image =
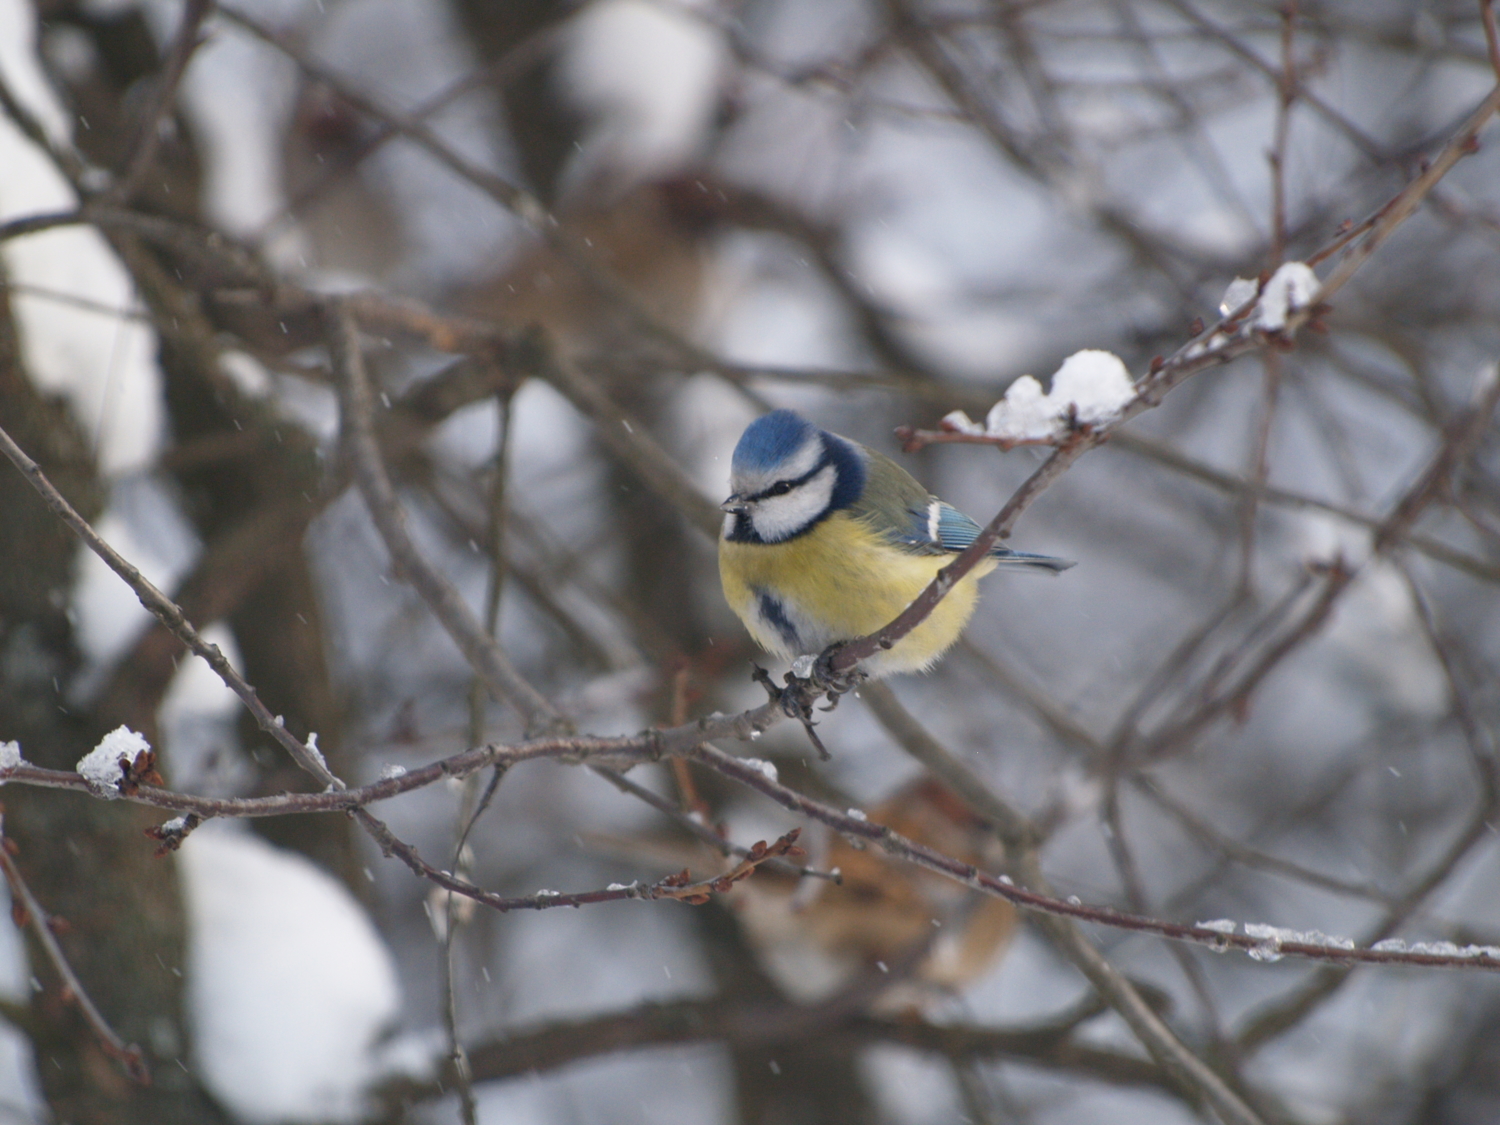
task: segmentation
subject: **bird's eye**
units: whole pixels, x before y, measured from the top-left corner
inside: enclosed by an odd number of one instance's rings
[[[776,483],[766,490],[764,494],[767,497],[771,497],[784,495],[791,491],[794,486],[793,482],[784,480]]]

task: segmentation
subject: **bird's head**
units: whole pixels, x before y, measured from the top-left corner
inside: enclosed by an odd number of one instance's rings
[[[731,494],[720,507],[727,513],[723,536],[730,541],[777,543],[802,534],[832,512],[849,505],[860,497],[867,474],[864,455],[854,443],[822,430],[788,410],[777,410],[748,425],[734,451],[731,467]]]

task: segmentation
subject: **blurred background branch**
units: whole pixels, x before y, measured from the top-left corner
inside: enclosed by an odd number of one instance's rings
[[[1106,1120],[1493,1122],[1494,974],[1245,960],[1105,927],[1001,926],[968,894],[834,832],[898,815],[919,847],[1078,903],[1185,925],[1266,924],[1264,943],[1344,934],[1391,957],[1447,963],[1500,939],[1494,807],[1500,700],[1499,173],[1485,127],[1500,104],[1494,6],[1124,0],[946,0],[237,3],[0,1],[0,423],[81,516],[183,611],[261,701],[258,724],[9,471],[0,478],[0,736],[54,780],[121,723],[146,734],[174,791],[324,807],[327,784],[390,786],[381,816],[268,815],[193,829],[171,859],[151,860],[160,812],[27,785],[6,791],[6,840],[81,987],[122,1040],[140,1044],[156,1083],[129,1089],[47,970],[7,954],[17,1065],[0,1071],[6,1102],[55,1120],[893,1122]],[[991,578],[971,631],[933,675],[879,684],[818,720],[826,764],[749,679],[750,641],[722,603],[712,555],[730,448],[751,417],[782,405],[896,456],[895,426],[929,434],[955,408],[981,418],[1013,382],[1085,347],[1117,352],[1145,394],[1123,423],[1081,441],[1005,534],[1081,564],[1053,584]],[[698,907],[636,902],[472,914],[442,888],[542,907],[559,887],[622,900],[689,867],[694,891],[796,826],[812,879],[769,865]],[[984,522],[1039,469],[1035,451],[939,446],[902,459],[933,491]],[[1321,300],[1272,330],[1250,330],[1225,291],[1299,258],[1322,273]],[[580,770],[562,747],[505,757],[564,715],[618,772]],[[755,726],[754,760],[693,747]],[[947,822],[917,840],[913,793]],[[462,761],[468,790],[438,779]]]

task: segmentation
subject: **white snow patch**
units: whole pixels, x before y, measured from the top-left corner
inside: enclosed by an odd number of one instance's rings
[[[199,1070],[209,1088],[238,1118],[256,1125],[290,1121],[353,1122],[366,1114],[365,1091],[382,1073],[375,1054],[376,1040],[398,1012],[399,990],[392,957],[363,909],[343,885],[301,856],[277,848],[235,827],[211,827],[195,832],[178,853],[189,919],[188,992]]]
[[[941,425],[945,429],[955,432],[981,436],[986,432],[984,426],[970,419],[966,412],[959,410],[955,410],[944,416],[941,421]]]
[[[713,111],[725,54],[719,35],[706,21],[649,0],[604,0],[589,6],[575,22],[558,76],[568,98],[594,120],[577,160],[565,175],[569,186],[586,185],[604,173],[619,187],[674,171],[692,159]]]
[[[273,389],[273,380],[271,375],[258,359],[246,352],[235,349],[225,349],[218,355],[218,365],[222,373],[230,379],[241,393],[250,398],[259,399],[267,397]]]
[[[1232,934],[1236,932],[1237,924],[1233,919],[1219,919],[1208,921],[1200,921],[1195,924],[1195,928],[1204,929],[1223,934]]]
[[[770,781],[774,783],[779,780],[778,770],[774,763],[766,760],[755,758],[746,758],[741,760],[747,765],[759,771]]]
[[[0,769],[11,769],[25,764],[19,743],[15,741],[0,742]]]
[[[1467,956],[1454,942],[1444,940],[1432,942],[1415,942],[1411,944],[1408,951],[1414,954],[1449,957]]]
[[[128,310],[138,305],[130,278],[96,229],[84,225],[54,229],[10,240],[0,247],[0,265],[8,279],[25,369],[42,389],[67,396],[82,427],[96,442],[100,471],[113,475],[149,463],[158,445],[163,428],[154,334],[145,324],[108,310]],[[70,143],[69,116],[42,74],[35,51],[35,15],[30,4],[0,3],[0,70],[16,96],[57,143]],[[74,192],[49,161],[4,115],[0,117],[0,221],[76,207]],[[75,297],[100,308],[85,308],[67,301]]]
[[[71,591],[71,607],[81,644],[92,666],[99,668],[110,665],[123,656],[153,619],[132,589],[93,551],[81,543],[77,546],[76,578]],[[173,549],[176,528],[144,527],[110,507],[93,523],[97,533],[158,589],[171,589],[192,558]]]
[[[1113,420],[1135,395],[1135,388],[1122,361],[1110,352],[1087,348],[1068,357],[1052,378],[1052,391],[1044,393],[1038,380],[1025,375],[1011,383],[1004,398],[990,409],[983,431],[959,411],[945,418],[945,424],[961,432],[981,433],[1010,442],[1051,441],[1063,436],[1071,416],[1081,423],[1098,425]]]
[[[38,1087],[38,1069],[30,1039],[8,1023],[0,1023],[0,1096],[16,1121],[44,1121],[49,1119],[50,1113]],[[0,986],[0,995],[10,1002],[25,1005],[31,1001],[33,978],[22,933],[15,925],[8,889],[0,883]]]
[[[203,160],[202,206],[208,221],[236,235],[251,236],[284,206],[282,145],[298,84],[295,65],[273,48],[238,27],[211,18],[206,42],[197,50],[182,82],[180,100]],[[292,230],[267,249],[278,263],[289,267],[300,261],[306,250],[300,231]],[[256,15],[274,23],[295,20],[309,4],[255,4]],[[156,18],[158,38],[175,33],[175,19],[159,3],[148,6]],[[171,31],[162,25],[170,18]]]
[[[119,796],[118,784],[121,779],[121,763],[134,763],[137,755],[143,751],[150,751],[150,745],[142,735],[122,725],[105,736],[98,745],[78,762],[75,768],[96,795],[112,800]]]
[[[54,143],[70,142],[69,118],[43,75],[36,53],[35,6],[22,3],[2,3],[0,7],[0,68],[14,97],[31,115]],[[8,115],[3,118],[3,128],[12,128]]]
[[[1080,422],[1097,424],[1113,418],[1135,395],[1135,389],[1125,364],[1111,352],[1095,349],[1084,349],[1067,358],[1053,377],[1050,397],[1064,408],[1075,406]]]
[[[240,739],[235,725],[242,703],[202,657],[193,654],[181,657],[159,710],[159,745],[164,746],[173,784],[181,789],[214,795],[240,794],[253,777],[248,757],[240,752]],[[233,668],[243,666],[232,632],[220,621],[202,627],[201,636],[206,643],[217,647]]]
[[[1250,956],[1258,960],[1273,961],[1281,959],[1283,946],[1287,944],[1310,945],[1333,949],[1352,950],[1357,946],[1352,939],[1325,934],[1320,930],[1303,931],[1257,923],[1247,923],[1244,928],[1246,935],[1261,943],[1249,952]]]
[[[310,732],[304,744],[306,750],[311,758],[327,770],[326,760],[318,746],[318,732]],[[284,725],[283,717],[277,716],[278,725]]]
[[[1255,279],[1236,277],[1227,288],[1219,305],[1220,316],[1227,316],[1255,298],[1258,292],[1258,285]]]
[[[1038,380],[1028,374],[1014,381],[1007,390],[1006,395],[992,407],[987,416],[985,429],[989,435],[1014,440],[1046,440],[1060,429],[1060,414]]]
[[[1321,286],[1314,271],[1304,263],[1295,261],[1282,264],[1264,287],[1254,317],[1254,326],[1264,331],[1278,331],[1285,327],[1287,317],[1291,312],[1308,307],[1315,300]]]

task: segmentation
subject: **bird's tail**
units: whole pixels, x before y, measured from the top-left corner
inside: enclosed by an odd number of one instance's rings
[[[996,561],[1000,566],[1033,571],[1044,571],[1056,574],[1072,567],[1077,564],[1072,560],[1032,553],[1015,551],[1001,547],[995,547],[990,553],[989,557]]]

